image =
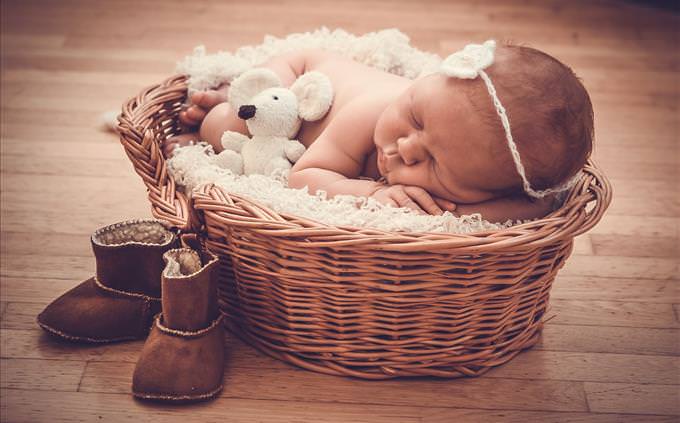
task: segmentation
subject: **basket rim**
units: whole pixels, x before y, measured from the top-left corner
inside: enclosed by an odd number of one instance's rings
[[[310,247],[356,247],[360,245],[374,249],[393,251],[438,250],[452,248],[483,252],[534,248],[571,238],[587,231],[598,222],[611,201],[612,193],[611,184],[593,160],[589,159],[584,169],[585,177],[571,189],[562,206],[545,217],[506,228],[472,233],[388,231],[373,228],[349,226],[336,226],[286,213],[279,213],[255,200],[246,196],[230,193],[222,187],[212,184],[206,184],[198,188],[193,195],[194,208],[228,225],[247,227],[263,235],[274,237],[304,238]],[[585,210],[594,201],[594,206],[589,210]]]

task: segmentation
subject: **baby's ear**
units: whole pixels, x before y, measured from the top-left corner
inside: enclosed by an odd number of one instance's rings
[[[231,82],[228,94],[228,100],[233,110],[238,110],[243,104],[248,104],[253,97],[264,90],[269,88],[282,86],[281,80],[272,70],[264,68],[257,68],[246,71],[240,75]]]
[[[299,110],[298,113],[301,118],[306,121],[313,121],[321,119],[327,113],[331,106],[333,98],[333,89],[329,78],[320,72],[314,71],[303,74],[297,79],[290,88],[297,97]]]

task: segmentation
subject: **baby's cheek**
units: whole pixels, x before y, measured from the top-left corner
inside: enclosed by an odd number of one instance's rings
[[[431,188],[427,175],[427,173],[420,165],[409,166],[402,164],[391,170],[391,177],[390,184],[397,184],[417,186],[427,190]]]
[[[383,146],[392,142],[397,139],[397,122],[394,117],[394,114],[391,109],[387,109],[381,115],[376,123],[376,127],[374,135],[376,144]]]

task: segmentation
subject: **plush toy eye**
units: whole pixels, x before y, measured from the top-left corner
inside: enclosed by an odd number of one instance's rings
[[[274,96],[272,97],[274,100],[278,100],[279,99],[278,96]]]

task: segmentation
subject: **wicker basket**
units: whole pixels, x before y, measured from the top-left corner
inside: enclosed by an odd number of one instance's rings
[[[478,376],[535,344],[542,326],[552,282],[572,249],[573,237],[588,230],[598,222],[611,200],[611,186],[592,161],[585,167],[586,177],[571,190],[563,206],[545,218],[507,229],[467,235],[387,232],[377,230],[330,226],[290,215],[283,215],[247,199],[213,186],[205,186],[189,201],[168,175],[158,142],[180,130],[176,117],[186,96],[185,78],[179,75],[143,91],[125,104],[118,125],[121,141],[135,169],[148,188],[153,216],[170,221],[182,230],[198,232],[209,249],[220,256],[220,304],[232,331],[270,355],[305,368],[325,373],[372,379],[428,375],[444,377]]]

